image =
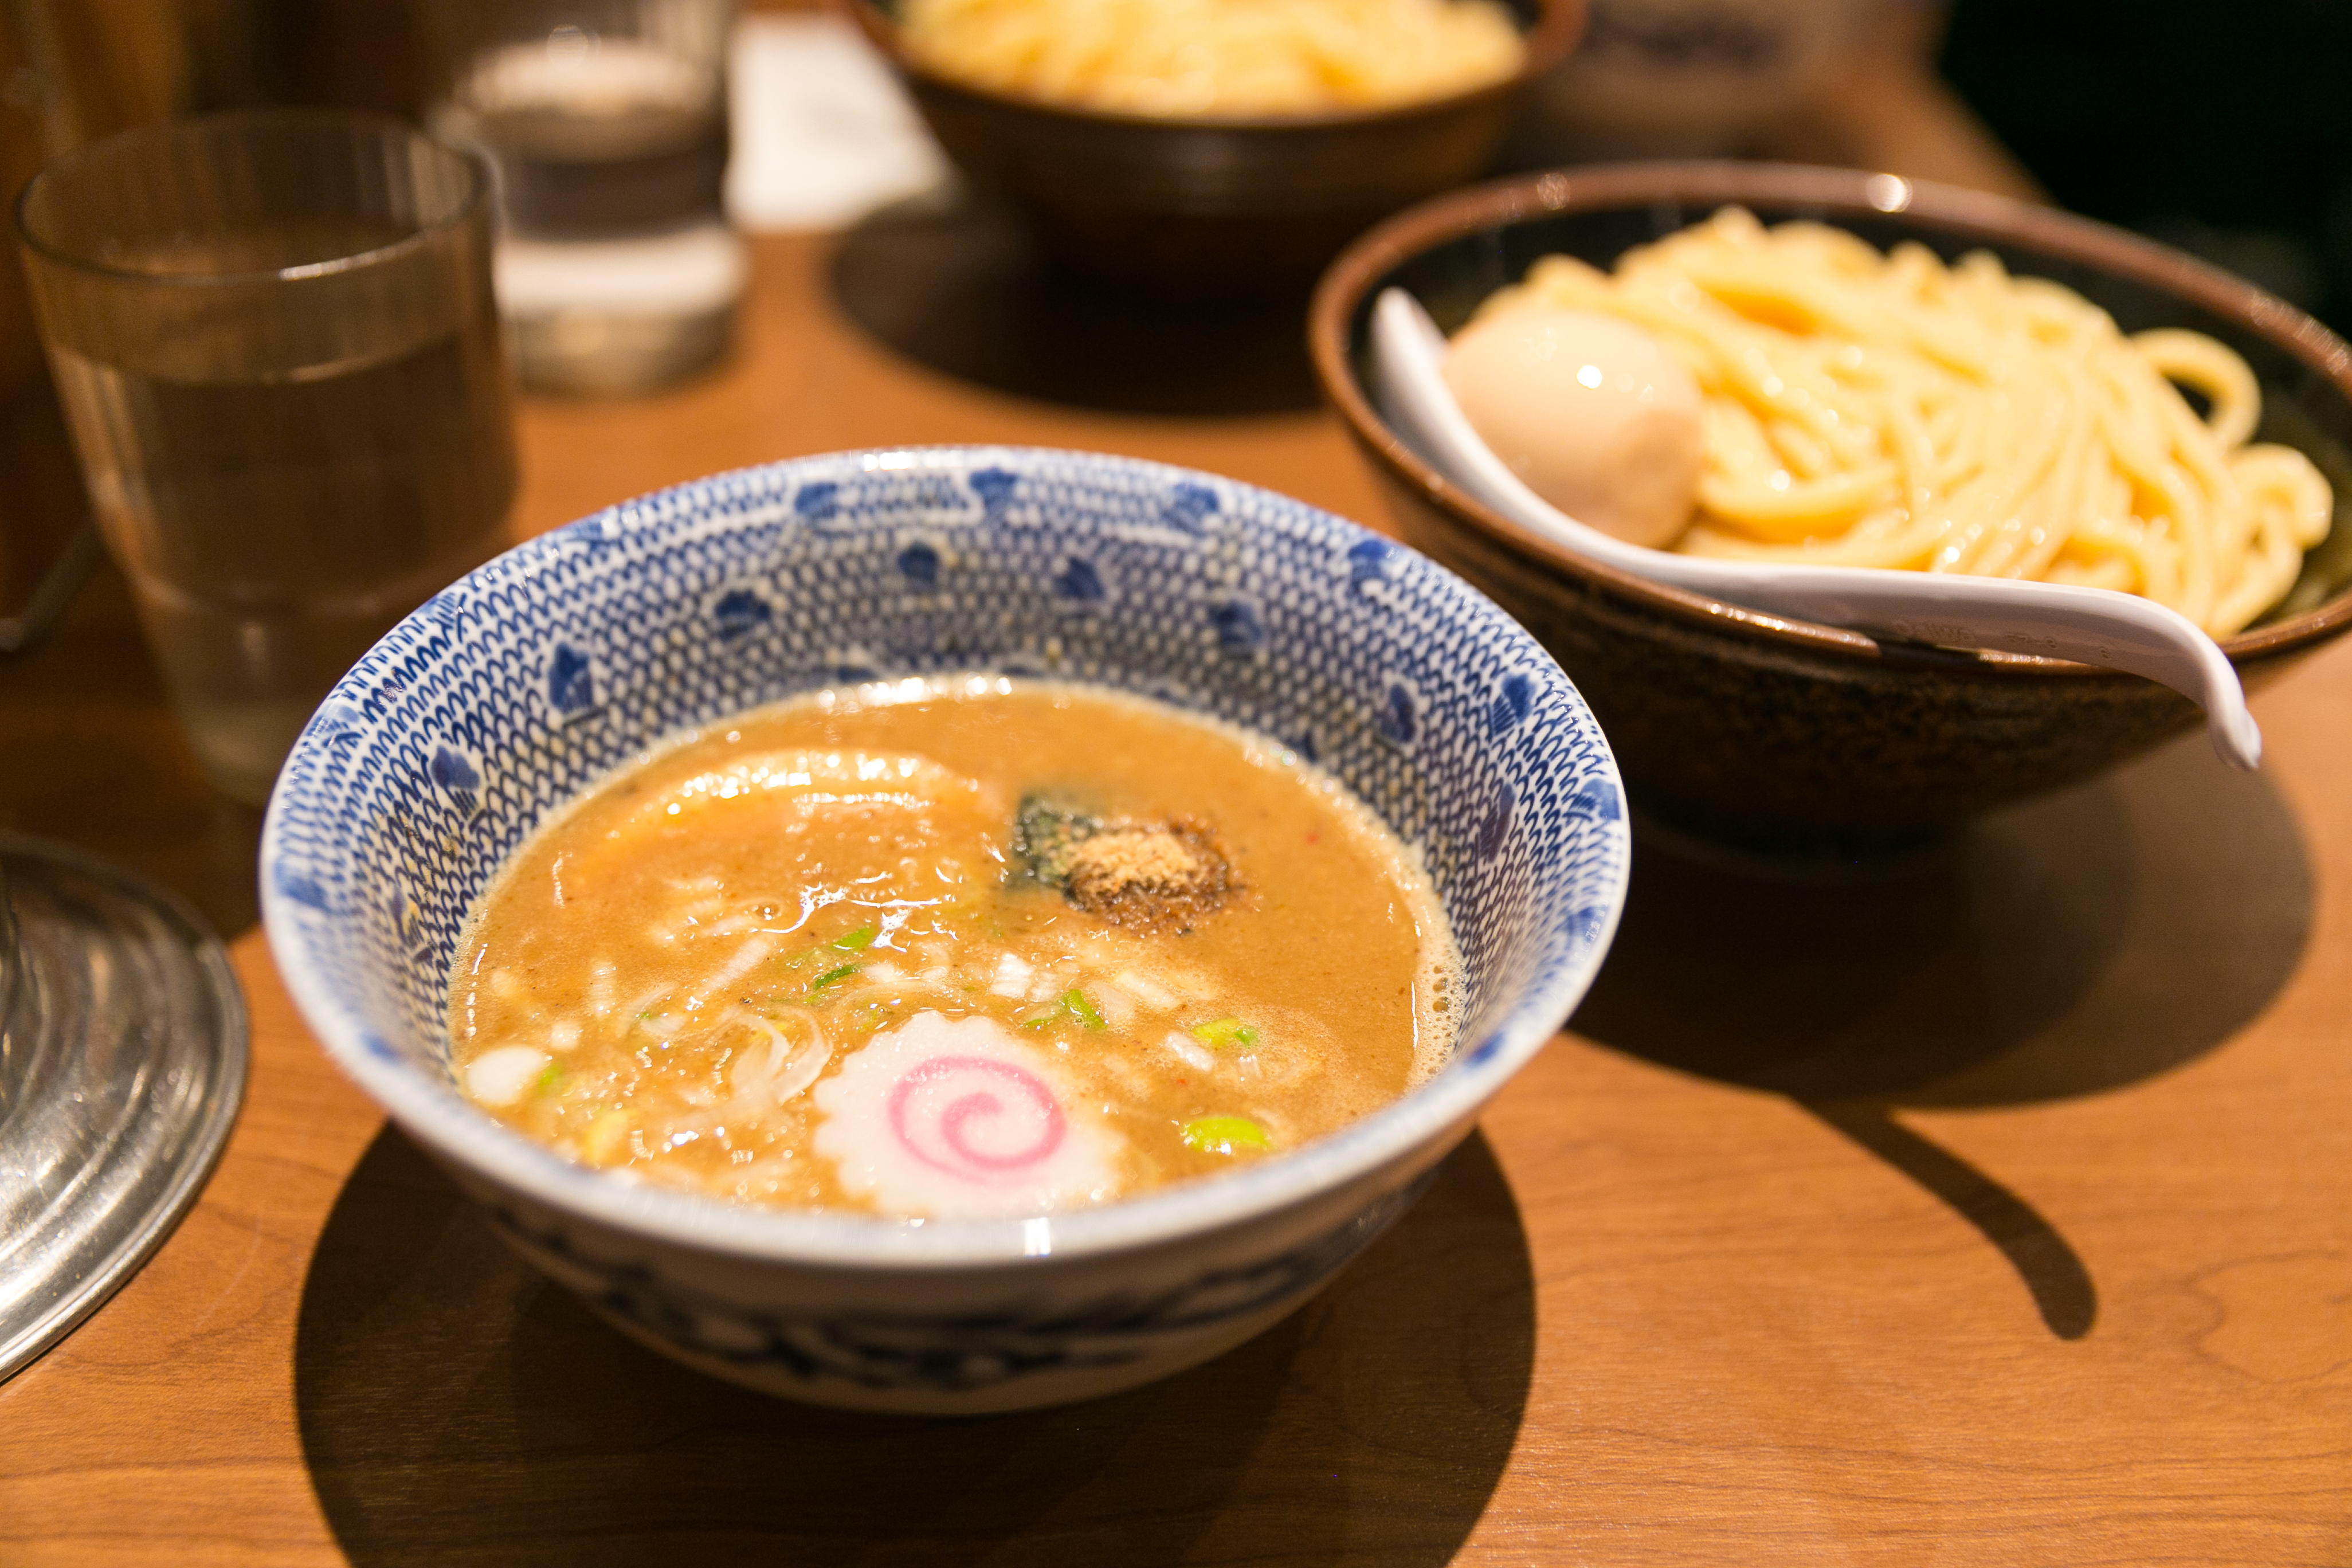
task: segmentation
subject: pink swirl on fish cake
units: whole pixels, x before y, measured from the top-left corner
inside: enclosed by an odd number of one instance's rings
[[[923,1013],[894,1031],[877,1035],[815,1088],[813,1099],[824,1117],[812,1142],[816,1152],[834,1162],[843,1188],[890,1213],[944,1216],[1030,1214],[1116,1196],[1116,1156],[1121,1141],[1098,1118],[1076,1108],[1053,1060],[991,1019]]]
[[[969,1181],[1001,1184],[1050,1158],[1066,1137],[1067,1121],[1051,1088],[1033,1071],[1009,1062],[978,1056],[935,1056],[924,1061],[896,1081],[887,1102],[890,1127],[902,1147],[929,1167]],[[996,1152],[972,1141],[975,1131],[980,1141],[1010,1145],[1007,1152]],[[1008,1106],[992,1087],[999,1084],[1018,1099]]]

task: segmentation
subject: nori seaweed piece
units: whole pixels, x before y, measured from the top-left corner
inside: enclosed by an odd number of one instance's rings
[[[1069,876],[1077,846],[1104,829],[1102,821],[1037,794],[1030,794],[1021,801],[1011,846],[1024,872],[1034,880],[1067,893]]]

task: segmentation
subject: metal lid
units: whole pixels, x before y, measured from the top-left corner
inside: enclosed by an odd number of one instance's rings
[[[218,1157],[242,1101],[248,1037],[244,1002],[221,943],[179,900],[135,877],[62,846],[0,834],[0,1380],[37,1358],[109,1298],[160,1245],[197,1196]],[[7,910],[13,903],[16,945],[9,951]]]

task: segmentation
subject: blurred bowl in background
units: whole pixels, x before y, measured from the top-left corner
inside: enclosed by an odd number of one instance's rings
[[[2090,777],[2201,721],[2198,709],[2171,690],[2137,678],[2063,661],[1905,644],[1739,608],[1617,572],[1507,521],[1443,478],[1385,425],[1366,390],[1370,307],[1383,288],[1404,288],[1449,331],[1539,257],[1561,251],[1606,268],[1623,252],[1739,203],[1768,224],[1804,217],[1844,227],[1881,248],[1915,239],[1948,258],[1986,248],[2017,274],[2054,279],[2107,310],[2126,331],[2179,326],[2214,336],[2245,358],[2261,383],[2265,406],[2260,436],[2304,449],[2336,486],[2336,522],[2282,605],[2221,646],[2252,689],[2352,624],[2352,349],[2317,321],[2249,284],[2171,249],[2091,221],[1990,195],[1854,171],[1720,163],[1656,163],[1536,174],[1445,196],[1398,216],[1353,244],[1323,278],[1310,312],[1309,341],[1318,378],[1364,454],[1406,540],[1481,587],[1533,631],[1566,669],[1609,731],[1638,814],[1667,834],[1776,857],[1852,858],[1889,854],[1922,843],[1976,814]]]
[[[1025,214],[1056,257],[1090,269],[1183,287],[1260,287],[1305,283],[1369,225],[1409,204],[1476,178],[1490,167],[1533,84],[1567,56],[1583,29],[1586,0],[1508,0],[1524,25],[1528,58],[1514,77],[1465,93],[1391,107],[1272,117],[1174,118],[1088,109],[981,89],[943,77],[912,60],[896,20],[897,0],[837,0],[894,66],[948,155],[976,185],[1005,196]]]

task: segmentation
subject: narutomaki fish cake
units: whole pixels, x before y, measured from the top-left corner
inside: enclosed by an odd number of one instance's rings
[[[748,1203],[909,1216],[1019,1215],[1127,1197],[1292,1149],[1386,1103],[1425,1078],[1450,1052],[1456,950],[1415,858],[1343,788],[1277,744],[1141,700],[1071,687],[971,676],[832,690],[712,725],[621,769],[535,834],[475,909],[450,989],[453,1054],[464,1092],[520,1131],[617,1176]]]

